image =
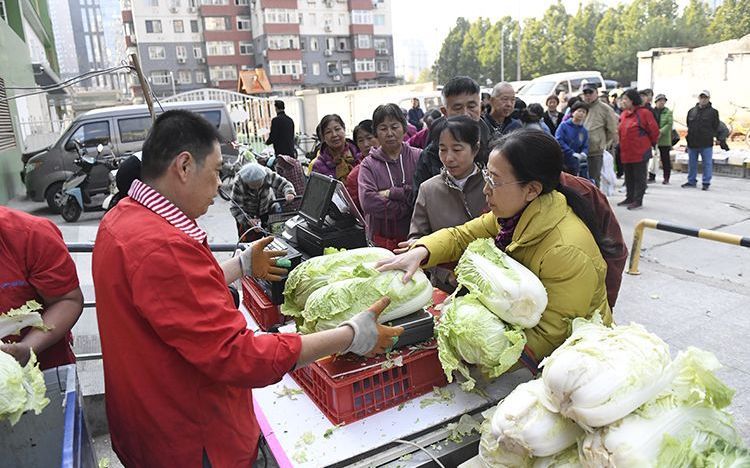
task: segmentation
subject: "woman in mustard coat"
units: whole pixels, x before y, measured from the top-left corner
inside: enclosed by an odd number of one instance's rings
[[[496,245],[535,274],[545,287],[548,295],[548,304],[538,325],[526,330],[527,344],[520,361],[536,374],[539,362],[561,344],[570,335],[570,323],[574,317],[590,317],[598,310],[607,325],[612,319],[605,286],[606,264],[600,252],[597,239],[601,234],[595,231],[591,207],[573,191],[559,184],[563,158],[561,150],[555,139],[543,132],[522,130],[510,134],[495,144],[484,172],[485,182],[484,192],[491,211],[458,227],[443,229],[420,239],[408,252],[378,264],[380,270],[400,269],[406,271],[404,282],[420,267],[427,268],[458,260],[470,242],[479,238],[494,238]]]

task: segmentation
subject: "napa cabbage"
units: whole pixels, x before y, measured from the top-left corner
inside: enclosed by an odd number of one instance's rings
[[[4,352],[0,352],[0,420],[8,419],[11,425],[15,425],[25,411],[33,411],[38,415],[50,401],[46,397],[46,388],[43,375],[38,366],[35,354],[31,350],[31,355],[27,364],[23,367],[10,355]]]
[[[18,335],[23,328],[29,327],[33,327],[44,330],[49,330],[44,324],[40,313],[42,306],[37,302],[32,300],[17,309],[12,309],[0,315],[0,339],[4,338],[11,335]]]

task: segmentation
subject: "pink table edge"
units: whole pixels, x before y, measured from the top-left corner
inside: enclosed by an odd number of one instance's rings
[[[293,468],[294,465],[291,462],[284,451],[273,430],[268,420],[262,410],[254,395],[253,397],[253,404],[255,415],[261,431],[266,441],[280,468]]]

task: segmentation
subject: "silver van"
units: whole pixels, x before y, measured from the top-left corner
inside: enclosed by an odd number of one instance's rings
[[[102,144],[118,158],[124,158],[140,150],[152,123],[151,118],[145,105],[130,105],[97,109],[87,112],[76,118],[55,143],[42,151],[24,155],[25,165],[21,175],[24,182],[28,198],[37,202],[45,201],[54,212],[59,212],[58,202],[62,194],[61,190],[64,181],[78,169],[73,162],[78,157],[72,140],[77,139],[88,149],[90,154],[95,154],[97,145]],[[166,103],[162,105],[165,111],[172,109],[185,109],[198,113],[216,126],[222,137],[222,154],[232,157],[238,154],[230,143],[236,140],[236,133],[225,104],[219,101]],[[103,166],[97,166],[91,172],[88,184],[93,194],[108,192],[108,170]],[[157,114],[162,111],[157,106]]]
[[[544,106],[548,97],[553,94],[562,99],[566,99],[578,95],[581,91],[584,84],[594,83],[603,92],[606,88],[601,73],[597,71],[577,71],[552,74],[538,77],[525,85],[517,94],[527,105],[533,103],[538,103]]]

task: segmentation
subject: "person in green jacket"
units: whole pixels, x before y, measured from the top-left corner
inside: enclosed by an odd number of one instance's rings
[[[491,211],[460,226],[440,230],[418,240],[408,252],[378,263],[380,271],[399,269],[405,271],[404,281],[408,281],[420,266],[426,268],[458,260],[470,242],[479,238],[494,238],[497,246],[536,275],[545,287],[548,295],[548,304],[538,325],[526,330],[527,344],[519,361],[533,373],[538,372],[538,363],[560,345],[570,335],[570,323],[574,317],[590,317],[598,311],[607,325],[612,322],[612,316],[605,285],[606,265],[598,246],[598,233],[590,205],[569,188],[559,184],[563,158],[561,149],[554,138],[544,132],[519,130],[504,137],[494,144],[487,167],[483,172],[485,179],[484,193]]]
[[[673,117],[672,111],[666,107],[667,97],[663,94],[658,94],[655,99],[655,104],[654,113],[660,128],[659,138],[657,143],[663,172],[663,180],[662,184],[669,184],[671,172],[671,161],[670,154],[672,147],[672,139]]]

